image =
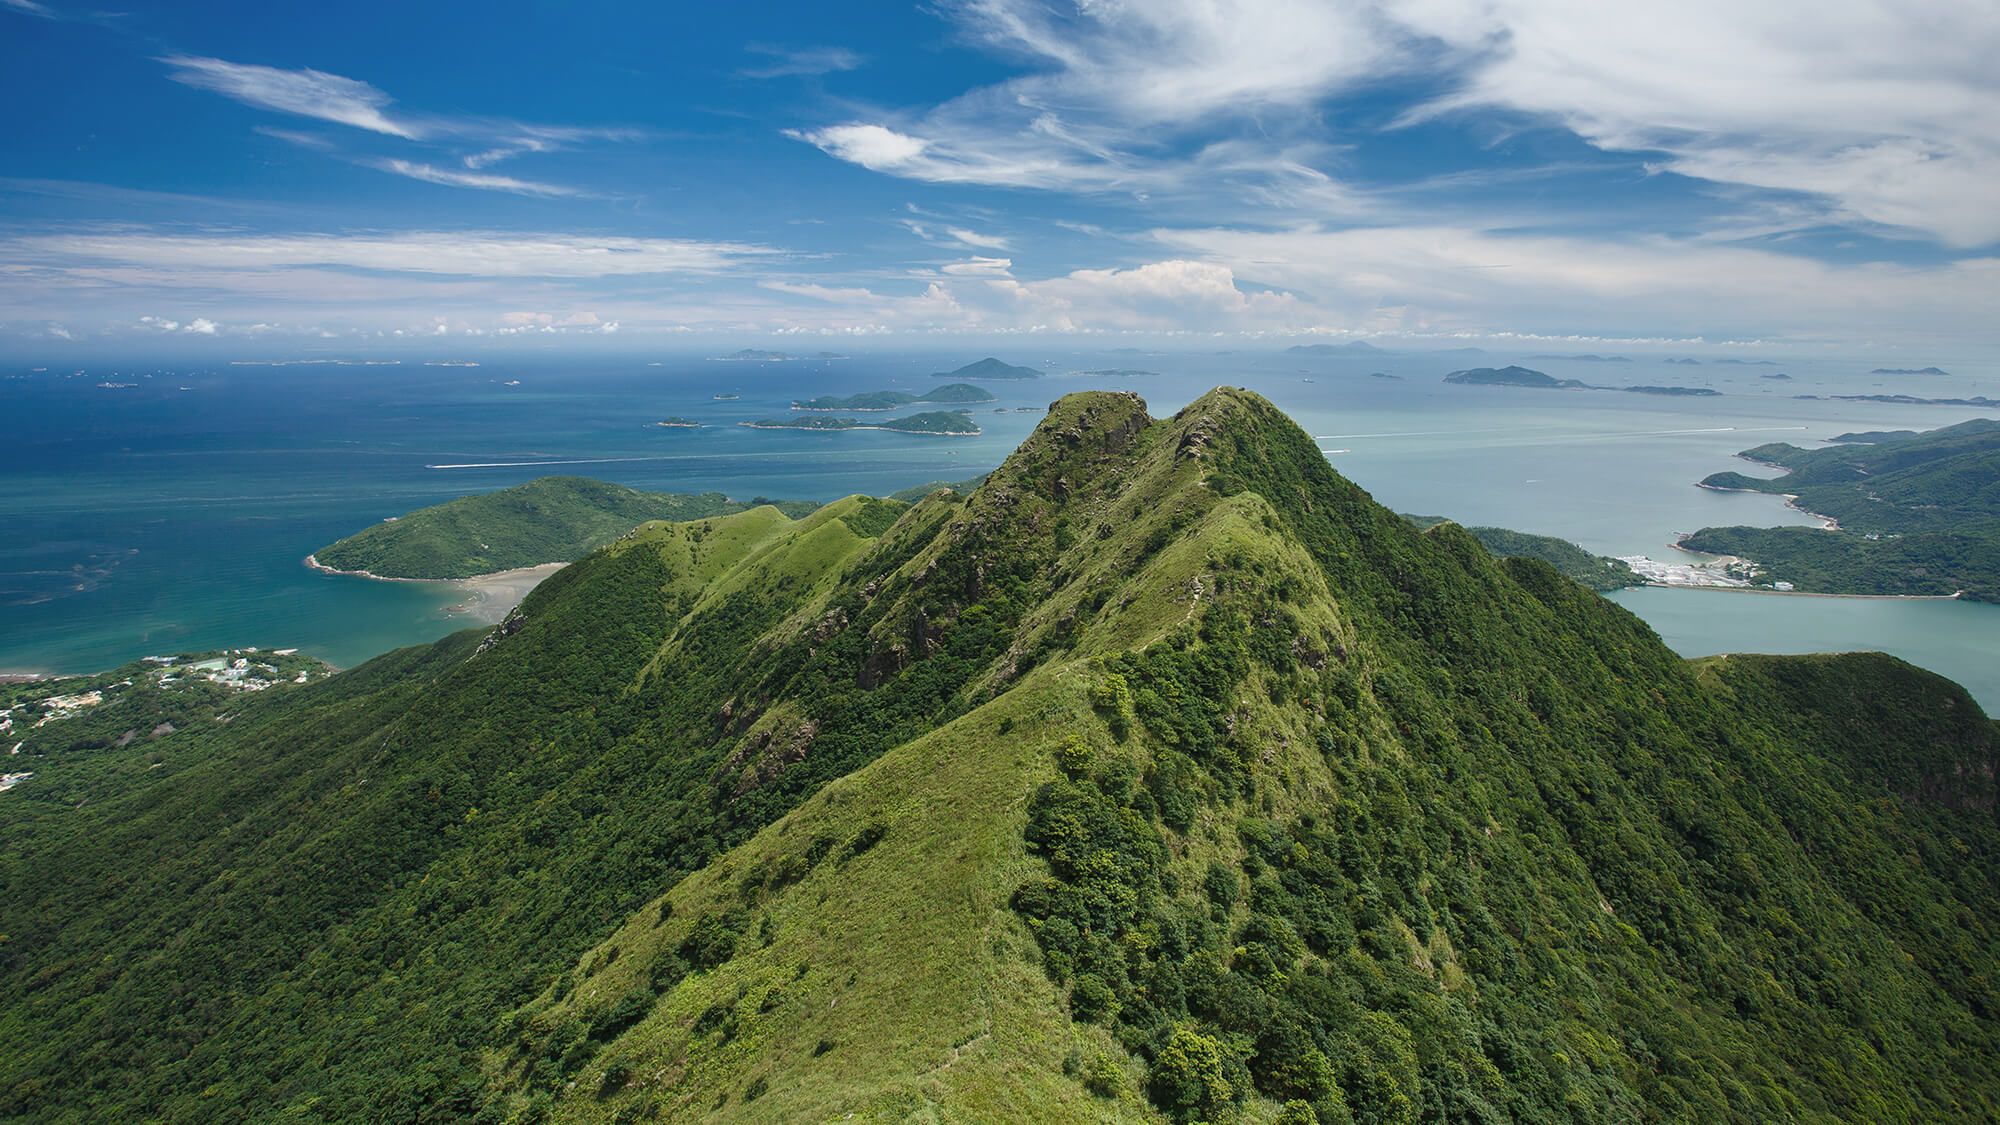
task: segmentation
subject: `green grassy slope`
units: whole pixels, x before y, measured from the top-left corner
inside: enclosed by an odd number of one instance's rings
[[[1224,1121],[1988,1120],[1999,1110],[1993,725],[1956,686],[1883,657],[1675,659],[1640,621],[1533,560],[1497,560],[1455,524],[1420,532],[1335,474],[1310,439],[1254,394],[1217,390],[1166,421],[1128,394],[1072,395],[970,496],[840,501],[796,522],[771,509],[641,529],[545,582],[508,626],[394,654],[244,711],[214,732],[149,745],[166,763],[146,789],[90,797],[116,750],[51,762],[73,800],[0,805],[0,1117],[41,1121],[1197,1120]]]
[[[740,512],[763,502],[741,503],[714,492],[699,495],[644,492],[582,477],[550,476],[496,492],[463,497],[368,528],[315,552],[315,561],[333,569],[367,572],[382,577],[437,579],[460,578],[547,563],[572,561],[622,536],[636,524],[650,519],[687,520]],[[813,504],[789,502],[780,505],[794,518],[812,510]]]

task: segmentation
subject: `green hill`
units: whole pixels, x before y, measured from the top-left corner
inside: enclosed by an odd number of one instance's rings
[[[550,476],[491,493],[467,496],[381,523],[318,550],[313,557],[319,565],[336,570],[365,572],[382,577],[430,579],[459,578],[580,558],[650,519],[683,520],[741,512],[763,502],[740,503],[714,492],[697,495],[645,492],[582,477]],[[802,515],[815,505],[801,502],[779,502],[789,515]]]
[[[1786,476],[1766,480],[1728,471],[1701,480],[1702,487],[1772,493],[1793,497],[1794,506],[1837,520],[1839,529],[1722,527],[1703,529],[1682,541],[1690,549],[1752,558],[1766,579],[1789,581],[1802,590],[1833,593],[1948,595],[1958,592],[1975,600],[2000,601],[2000,423],[1979,419],[1932,431],[1844,434],[1832,441],[1842,443],[1813,451],[1780,442],[1749,449],[1738,456],[1788,469]]]
[[[1465,529],[1493,554],[1499,557],[1535,558],[1548,563],[1567,576],[1590,589],[1602,592],[1645,584],[1643,580],[1623,561],[1589,553],[1576,544],[1558,537],[1545,536],[1492,527],[1472,527]],[[1404,514],[1404,518],[1422,531],[1450,521],[1445,517]]]
[[[975,492],[905,503],[849,497],[795,521],[773,508],[641,528],[538,586],[513,619],[242,705],[228,722],[150,740],[139,787],[120,748],[38,757],[35,778],[0,798],[0,1118],[28,1121],[1051,1121],[1055,1122],[1988,1121],[2000,1112],[1994,725],[1957,686],[1884,656],[1675,658],[1639,620],[1534,560],[1496,558],[1456,524],[1419,531],[1336,474],[1308,436],[1251,393],[1218,389],[1165,420],[1129,394],[1069,395]]]
[[[994,357],[987,357],[951,371],[933,373],[933,377],[966,380],[1028,380],[1041,378],[1042,373],[1038,369],[1008,364]]]

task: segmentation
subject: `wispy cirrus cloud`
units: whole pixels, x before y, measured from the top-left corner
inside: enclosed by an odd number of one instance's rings
[[[847,48],[835,46],[811,46],[797,47],[753,42],[744,48],[749,52],[767,57],[770,61],[742,68],[737,71],[739,77],[758,79],[794,76],[814,76],[857,69],[867,61],[865,56]]]
[[[183,55],[161,58],[172,69],[171,79],[262,109],[325,121],[432,147],[440,157],[468,170],[460,173],[440,166],[439,162],[380,156],[355,157],[353,163],[440,185],[544,197],[592,197],[595,193],[554,183],[482,173],[482,169],[520,155],[553,153],[595,142],[628,142],[644,136],[640,130],[619,127],[551,126],[486,117],[433,115],[398,111],[389,95],[366,82],[310,69],[290,70]],[[337,153],[342,146],[330,137],[259,125],[256,131],[302,147]]]
[[[0,0],[0,5],[28,14],[47,19],[57,19],[61,17],[56,12],[44,5],[31,0]]]
[[[391,158],[364,162],[369,166],[420,181],[447,186],[496,191],[541,198],[576,197],[589,194],[580,189],[500,175],[440,168],[430,164]]]
[[[425,130],[414,122],[394,119],[384,113],[394,100],[368,83],[311,69],[287,70],[252,64],[234,63],[215,58],[174,55],[159,59],[173,70],[169,77],[185,85],[214,92],[255,107],[332,122],[413,141],[425,137]]]
[[[1351,120],[1350,103],[1396,89],[1407,102],[1398,123],[1476,119],[1501,130],[1553,121],[1598,150],[1650,156],[1653,169],[1762,192],[1761,207],[1785,192],[1825,201],[1800,216],[1878,232],[1886,228],[1965,250],[2000,240],[2000,212],[1988,200],[2000,166],[2000,24],[1985,7],[1956,0],[1918,0],[1892,7],[1869,0],[1784,0],[1749,6],[1730,0],[1646,0],[1609,7],[1586,0],[1180,0],[1052,5],[1036,0],[958,0],[939,7],[974,44],[1022,61],[1026,73],[919,111],[849,112],[847,120],[788,132],[839,159],[901,179],[1081,192],[1126,192],[1161,197],[1204,191],[1211,210],[1254,202],[1298,221],[1371,216],[1409,221],[1413,207],[1387,186],[1357,193],[1339,182],[1333,137]]]
[[[111,230],[28,235],[0,241],[14,261],[60,268],[86,262],[176,270],[197,285],[204,270],[275,271],[315,267],[492,278],[595,278],[657,274],[716,274],[782,255],[784,251],[748,243],[628,237],[591,237],[559,233],[409,231],[345,235],[164,233],[150,230]]]

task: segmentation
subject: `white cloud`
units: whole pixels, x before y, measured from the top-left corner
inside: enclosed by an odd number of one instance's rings
[[[769,57],[774,61],[738,70],[738,76],[759,79],[792,76],[813,76],[859,68],[866,61],[865,57],[847,48],[830,46],[792,47],[752,43],[745,49]]]
[[[941,271],[948,275],[959,277],[1006,277],[1011,275],[1012,260],[1007,258],[983,257],[976,256],[966,260],[947,264],[941,267]]]
[[[1004,237],[980,233],[957,227],[948,227],[946,233],[959,242],[971,247],[998,250],[1012,250],[1012,241]]]
[[[878,171],[903,169],[913,166],[923,155],[929,143],[876,124],[849,124],[808,131],[788,130],[786,135],[814,144],[835,157]]]
[[[1600,150],[1667,153],[1658,168],[1720,183],[1803,194],[1826,201],[1815,218],[1909,231],[1964,249],[2000,240],[2000,210],[1989,203],[2000,167],[2000,26],[1989,4],[1962,0],[1770,0],[1641,0],[1609,6],[1592,0],[1080,0],[1074,7],[1035,0],[960,0],[942,7],[974,42],[1021,61],[1029,72],[917,113],[860,114],[843,124],[789,132],[838,158],[889,175],[931,182],[1198,198],[1211,213],[1230,206],[1245,220],[1261,205],[1281,220],[1371,217],[1380,223],[1411,203],[1390,193],[1359,201],[1329,175],[1348,94],[1414,79],[1453,90],[1403,119],[1490,110],[1554,120]]]
[[[215,335],[219,326],[215,322],[202,318],[196,317],[188,326],[187,330],[193,333],[207,335]]]
[[[1655,237],[1618,241],[1581,237],[1501,235],[1473,228],[1432,226],[1270,231],[1223,229],[1154,231],[1156,240],[1170,250],[1228,266],[1238,275],[1312,294],[1312,308],[1327,326],[1369,331],[1573,334],[1625,329],[1631,334],[1763,336],[1822,340],[1924,337],[1939,341],[1969,338],[1968,325],[1987,323],[1993,294],[2000,291],[2000,258],[1976,258],[1928,268],[1881,263],[1831,264],[1769,251]]]
[[[1609,149],[1666,151],[1670,170],[1701,178],[1829,196],[1859,220],[1913,229],[1961,247],[2000,239],[2000,209],[1990,204],[2000,160],[2000,24],[1990,5],[1962,0],[1912,0],[1889,5],[1868,0],[1686,0],[1606,6],[1586,0],[1403,0],[1387,10],[1411,29],[1480,55],[1463,88],[1429,110],[1494,106],[1552,116],[1595,145]]]
[[[463,172],[438,168],[432,165],[393,158],[367,162],[369,166],[425,182],[447,186],[498,191],[537,197],[565,197],[586,195],[581,190],[555,184],[523,180],[507,176],[476,172]]]
[[[292,235],[171,234],[136,231],[33,235],[0,241],[0,248],[16,260],[60,267],[87,262],[106,262],[195,273],[189,283],[200,284],[199,270],[287,271],[305,266],[495,278],[590,278],[658,274],[714,274],[781,253],[770,248],[739,243],[621,237],[591,238],[577,235],[485,232],[413,232],[343,235],[298,234]]]
[[[57,14],[46,6],[31,0],[0,0],[0,4],[4,4],[18,11],[48,19],[58,19]]]
[[[413,140],[423,136],[423,131],[413,124],[390,119],[382,111],[393,102],[386,94],[364,82],[309,69],[290,71],[251,64],[230,63],[221,59],[170,55],[159,60],[176,69],[170,77],[183,84],[215,92],[256,107],[340,123],[365,130]]]

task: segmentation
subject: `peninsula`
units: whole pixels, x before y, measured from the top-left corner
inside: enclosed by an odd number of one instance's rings
[[[382,578],[436,580],[469,578],[575,560],[649,520],[690,520],[745,511],[766,501],[738,502],[716,491],[697,495],[646,492],[583,477],[551,475],[491,493],[466,496],[382,522],[313,552],[311,563],[324,570]],[[804,515],[818,505],[783,501],[789,515]]]
[[[1683,549],[1752,560],[1761,582],[1786,582],[1799,591],[1875,595],[1961,596],[1972,600],[2000,601],[2000,493],[1992,484],[2000,478],[2000,423],[1979,419],[1928,432],[1889,431],[1841,434],[1826,448],[1810,450],[1777,442],[1741,452],[1740,458],[1789,470],[1786,476],[1767,480],[1734,472],[1716,473],[1699,482],[1705,488],[1784,495],[1793,507],[1828,519],[1829,528],[1706,527],[1680,541]]]

